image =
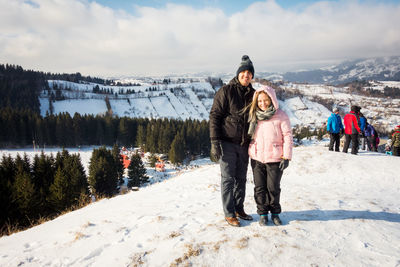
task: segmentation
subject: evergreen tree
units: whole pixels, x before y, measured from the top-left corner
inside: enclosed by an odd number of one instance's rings
[[[183,137],[183,132],[181,131],[176,135],[171,145],[168,155],[169,160],[174,164],[178,164],[182,163],[185,158],[185,141]]]
[[[116,170],[112,153],[103,146],[98,149],[94,149],[90,160],[89,171],[89,184],[93,193],[99,195],[103,195],[111,197],[118,191],[118,174]]]
[[[104,145],[105,143],[105,131],[104,122],[101,118],[100,116],[96,116],[97,125],[96,126],[96,139],[94,140],[98,140],[95,142],[100,145]]]
[[[126,146],[133,146],[135,145],[137,130],[138,119],[128,118],[127,121],[127,125],[128,133]]]
[[[209,132],[209,122],[205,120],[202,120],[200,124],[199,134],[200,138],[199,140],[199,144],[201,144],[200,153],[202,155],[208,156],[211,148]]]
[[[61,152],[57,152],[55,160],[55,164],[54,169],[57,170],[59,168],[63,169],[64,165],[64,159],[68,157],[69,157],[69,152],[67,150],[63,149]]]
[[[120,153],[120,150],[117,144],[114,144],[113,148],[112,149],[112,153],[116,170],[116,171],[118,175],[119,182],[120,184],[123,183],[123,174],[124,172],[123,159]]]
[[[138,127],[137,131],[136,140],[136,146],[141,147],[143,148],[146,143],[146,129],[144,125],[140,124]]]
[[[29,168],[27,171],[26,166],[30,164],[24,160],[20,159],[21,160],[16,161],[16,174],[12,192],[12,201],[16,203],[17,207],[18,217],[18,221],[25,225],[29,223],[35,216],[34,211],[38,210],[37,209],[36,205],[35,192],[34,183],[33,185],[31,174]]]
[[[103,118],[104,124],[103,122],[104,128],[104,143],[102,144],[108,145],[112,145],[115,143],[116,143],[118,128],[119,120],[115,120],[110,116],[106,116]]]
[[[60,167],[62,166],[58,167],[55,173],[54,180],[53,184],[51,185],[49,189],[50,193],[49,192],[48,200],[51,206],[53,212],[55,212],[63,210],[67,208],[68,206],[67,201],[66,203],[67,198],[67,194],[68,182],[67,177],[62,167]]]
[[[128,138],[129,134],[128,125],[127,121],[128,121],[126,117],[119,119],[118,136],[118,143],[123,145],[126,146],[129,144]]]
[[[155,135],[156,131],[157,131],[155,122],[153,121],[152,121],[147,124],[146,133],[146,135],[145,150],[149,152],[155,152],[156,150],[156,140]]]
[[[83,144],[83,137],[84,133],[83,131],[84,129],[83,120],[80,114],[79,113],[75,113],[72,120],[73,122],[73,128],[74,144],[75,146],[79,146]]]
[[[176,130],[175,125],[173,121],[166,120],[164,123],[164,127],[163,125],[162,130],[163,128],[162,133],[160,139],[160,144],[159,148],[161,153],[167,154],[169,151],[171,147],[171,144],[175,136],[176,132]]]
[[[69,194],[68,196],[70,205],[77,205],[82,198],[88,197],[89,193],[89,186],[87,177],[83,166],[81,162],[80,154],[74,154],[67,158],[64,164],[64,169],[68,179],[69,179]]]
[[[61,160],[63,160],[62,164],[58,167],[54,177],[54,181],[50,188],[49,202],[50,202],[54,211],[57,212],[70,208],[78,204],[81,199],[88,196],[88,184],[84,169],[80,159],[80,155],[72,155],[68,154]]]
[[[49,206],[47,202],[47,199],[50,192],[50,186],[53,182],[55,173],[54,164],[54,158],[51,156],[46,156],[42,151],[41,156],[35,155],[33,164],[32,168],[33,182],[35,186],[36,198],[38,202],[38,212],[43,215],[49,213]]]
[[[56,136],[55,134],[57,144],[58,144],[63,147],[65,147],[67,138],[66,135],[66,127],[65,122],[63,119],[62,115],[58,115],[56,121]]]
[[[140,155],[136,154],[132,156],[130,164],[128,167],[128,187],[138,187],[147,182],[148,182],[148,177],[146,174],[146,169],[144,165],[140,156]]]
[[[13,191],[13,185],[15,178],[16,170],[16,166],[13,160],[10,155],[7,157],[3,154],[2,160],[0,164],[0,211],[1,209],[0,216],[0,225],[3,226],[8,222],[9,223],[14,220],[15,216],[16,215],[12,213],[16,210],[15,204],[12,197]]]

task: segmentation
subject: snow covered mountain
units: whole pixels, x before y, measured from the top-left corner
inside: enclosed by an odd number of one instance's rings
[[[110,114],[131,117],[189,119],[208,120],[209,114],[212,104],[214,95],[218,87],[213,88],[211,84],[205,79],[199,78],[184,79],[180,78],[164,83],[162,79],[158,80],[146,78],[118,80],[119,84],[113,86],[90,83],[76,83],[58,80],[48,80],[50,90],[44,90],[40,96],[41,114],[69,112],[72,117],[76,112],[82,114]],[[289,97],[281,98],[280,107],[289,114],[292,125],[307,126],[314,128],[323,126],[330,114],[333,107],[339,107],[343,116],[349,110],[351,105],[360,105],[364,114],[371,123],[377,123],[386,131],[390,131],[396,125],[400,124],[400,99],[392,98],[357,95],[346,87],[338,87],[321,84],[309,84],[285,82],[279,85],[280,89],[290,93]],[[371,82],[370,89],[383,91],[386,86],[400,89],[400,82]],[[252,84],[256,88],[261,85],[256,82]],[[123,86],[123,84],[128,82],[129,86]]]
[[[399,174],[400,158],[379,153],[362,151],[356,156],[350,154],[330,152],[323,146],[295,147],[292,159],[282,178],[282,226],[276,227],[270,223],[265,227],[259,226],[253,194],[252,173],[249,169],[245,205],[246,211],[254,217],[254,221],[242,221],[242,228],[229,227],[224,220],[220,195],[220,166],[207,160],[192,163],[199,168],[169,174],[167,179],[114,198],[104,199],[27,230],[0,238],[0,266],[222,266],[399,266],[400,226]],[[91,152],[80,152],[82,160],[88,165]],[[16,152],[2,151],[7,154]]]
[[[108,112],[119,116],[157,118],[164,118],[208,120],[210,111],[212,104],[214,95],[217,89],[213,89],[210,83],[204,81],[162,84],[147,84],[142,81],[135,81],[140,82],[141,86],[104,86],[96,84],[81,84],[64,81],[57,81],[53,80],[48,82],[51,92],[43,91],[40,98],[41,108],[41,114],[44,115],[52,109],[54,113],[69,112],[72,117],[75,112],[82,114],[104,114]],[[284,100],[280,102],[281,107],[289,114],[293,125],[301,125],[305,124],[313,126],[322,125],[330,114],[330,111],[324,106],[301,97],[297,97],[289,100]],[[58,95],[58,100],[50,101],[53,97],[50,95]],[[255,83],[254,87],[260,86],[260,84]],[[97,89],[99,93],[94,93]],[[94,90],[96,86],[99,88]]]
[[[299,82],[333,84],[340,84],[356,80],[378,80],[382,81],[393,80],[400,81],[400,56],[393,56],[391,57],[385,57],[366,59],[362,59],[344,62],[338,65],[323,68],[315,70],[293,72],[289,72],[276,76],[275,79],[279,79],[291,82]],[[272,74],[267,74],[266,77],[274,78]]]

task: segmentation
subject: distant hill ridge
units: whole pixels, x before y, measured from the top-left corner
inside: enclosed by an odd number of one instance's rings
[[[368,80],[391,81],[400,81],[400,56],[392,56],[390,57],[381,57],[366,59],[362,59],[347,61],[337,65],[313,70],[291,72],[287,72],[282,74],[274,73],[262,73],[257,75],[267,79],[278,80],[282,80],[292,82],[296,82],[326,84],[336,85],[349,82],[356,80]]]

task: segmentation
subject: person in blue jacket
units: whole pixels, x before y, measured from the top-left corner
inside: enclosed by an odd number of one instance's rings
[[[335,151],[339,152],[340,140],[340,135],[344,128],[342,122],[341,117],[340,117],[338,108],[333,108],[333,112],[329,118],[328,117],[327,127],[327,131],[330,135],[330,138],[329,151],[333,151],[334,145],[335,147]]]
[[[377,131],[375,129],[372,125],[367,122],[365,131],[365,135],[367,139],[367,146],[369,151],[372,151],[377,152],[377,149],[376,138],[378,135]]]
[[[361,134],[360,136],[361,142],[361,146],[362,150],[366,150],[366,140],[365,131],[367,123],[367,120],[361,112],[359,114],[359,118]]]

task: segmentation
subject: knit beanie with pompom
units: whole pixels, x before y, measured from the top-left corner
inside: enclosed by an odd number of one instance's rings
[[[244,55],[243,54],[241,63],[237,71],[236,76],[237,78],[239,74],[239,73],[243,71],[247,70],[251,72],[254,79],[254,67],[252,62],[249,57],[250,56]]]

